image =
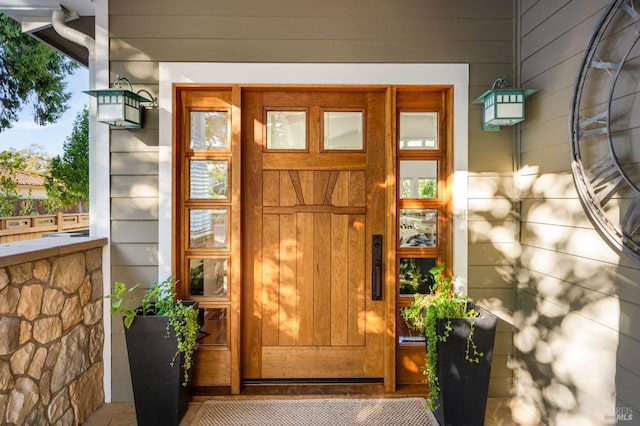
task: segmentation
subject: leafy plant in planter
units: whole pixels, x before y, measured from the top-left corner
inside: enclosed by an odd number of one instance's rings
[[[134,305],[138,299],[132,293],[139,285],[128,288],[124,283],[116,282],[114,293],[105,297],[111,299],[111,314],[122,314],[125,327],[125,334],[138,426],[178,425],[187,410],[189,399],[189,374],[197,344],[197,338],[200,326],[197,302],[176,300],[173,278],[169,277],[161,283],[154,283],[148,288],[139,305]]]
[[[426,407],[436,412],[441,391],[438,369],[438,344],[446,342],[453,331],[452,320],[456,318],[470,318],[470,330],[466,340],[466,347],[464,357],[469,363],[479,363],[481,358],[485,356],[483,352],[479,351],[474,340],[474,319],[477,315],[472,303],[468,299],[468,297],[459,295],[453,292],[451,278],[444,276],[445,264],[440,264],[429,271],[434,280],[433,291],[429,294],[415,294],[411,305],[403,309],[401,314],[409,329],[423,333],[426,339],[427,352],[426,361],[423,372],[426,377],[425,381],[429,386],[430,392]],[[438,327],[439,322],[445,326]]]
[[[179,354],[181,354],[184,368],[184,377],[183,386],[188,385],[189,371],[193,362],[193,355],[197,347],[197,338],[200,327],[198,319],[198,310],[193,303],[187,303],[176,298],[175,287],[171,276],[160,283],[154,282],[147,290],[138,307],[130,307],[136,300],[132,294],[141,284],[137,284],[128,288],[123,282],[116,282],[114,286],[114,293],[104,297],[112,300],[110,311],[111,315],[118,314],[123,315],[124,325],[129,329],[137,316],[164,316],[168,317],[166,338],[170,336],[172,329],[175,334],[177,342],[177,351],[173,357],[170,365],[173,366]]]
[[[422,266],[413,258],[406,259],[402,259],[399,265],[399,278],[400,290],[402,294],[417,293],[424,293],[431,290],[430,289],[433,284],[433,279],[432,275],[423,272]]]

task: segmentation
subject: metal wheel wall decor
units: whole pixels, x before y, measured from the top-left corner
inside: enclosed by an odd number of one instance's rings
[[[613,0],[606,8],[590,39],[584,55],[574,90],[570,119],[570,141],[573,177],[583,207],[595,227],[611,246],[640,263],[640,92],[640,47],[637,42],[640,37],[640,13],[633,0]]]

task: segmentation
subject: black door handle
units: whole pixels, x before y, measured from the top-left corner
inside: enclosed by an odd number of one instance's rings
[[[372,300],[382,300],[382,235],[373,235],[372,238]]]

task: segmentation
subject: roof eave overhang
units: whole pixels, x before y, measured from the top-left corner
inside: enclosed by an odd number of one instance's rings
[[[71,11],[70,15],[66,21],[66,25],[94,38],[95,32],[95,8],[92,0],[0,0],[0,12],[4,13],[22,25],[23,32],[29,34],[41,42],[51,47],[84,67],[88,67],[89,61],[89,54],[86,48],[62,37],[52,28],[52,15],[54,10],[58,10],[62,7],[67,11]]]

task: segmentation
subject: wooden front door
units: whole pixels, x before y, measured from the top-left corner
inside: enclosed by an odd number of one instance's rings
[[[385,185],[386,93],[384,89],[246,88],[242,95],[242,230],[243,278],[241,352],[241,376],[243,380],[282,379],[382,379],[384,375],[384,343],[388,331],[384,300],[373,300],[372,281],[379,268],[372,268],[372,237],[385,234]]]

